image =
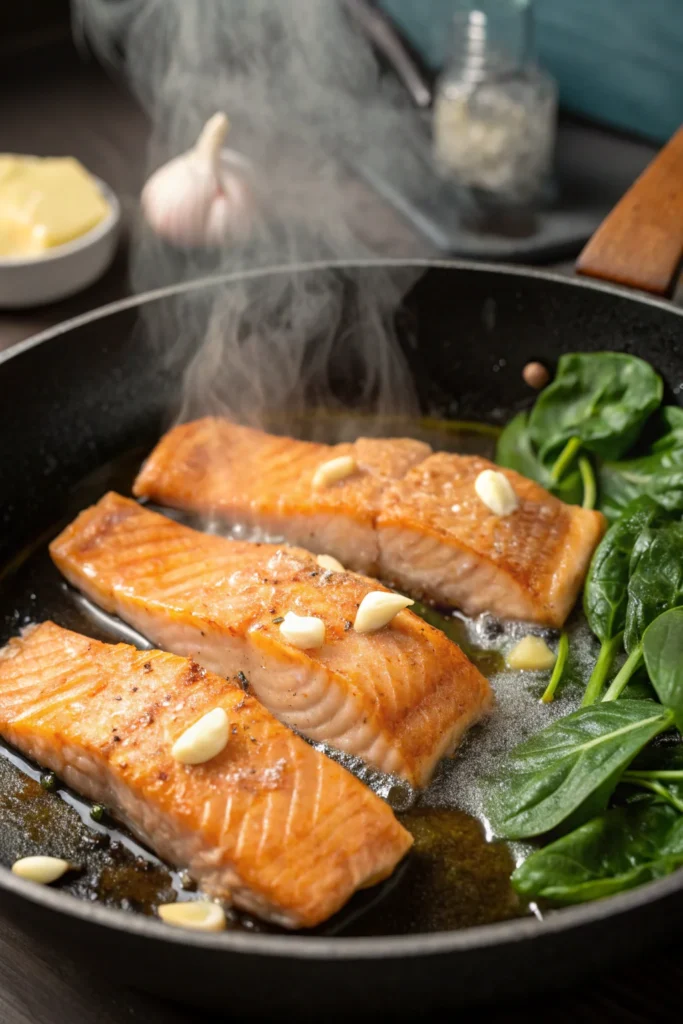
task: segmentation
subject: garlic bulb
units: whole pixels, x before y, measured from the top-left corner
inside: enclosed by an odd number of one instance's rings
[[[141,198],[143,212],[148,223],[160,237],[179,247],[219,246],[231,240],[242,240],[249,236],[252,222],[253,198],[245,174],[235,172],[238,165],[243,173],[249,165],[236,154],[220,150],[230,127],[225,113],[216,113],[205,125],[194,147],[164,165],[151,175],[144,187]]]

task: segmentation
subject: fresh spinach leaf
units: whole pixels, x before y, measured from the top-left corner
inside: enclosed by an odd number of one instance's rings
[[[659,508],[655,502],[648,498],[640,498],[631,504],[620,519],[612,525],[596,550],[593,557],[585,585],[583,607],[589,626],[601,643],[601,650],[588,684],[583,702],[584,706],[591,704],[599,697],[616,656],[622,645],[622,637],[626,619],[629,572],[633,547],[641,531],[658,517]]]
[[[654,520],[649,525],[642,529],[634,546],[629,569],[628,599],[624,638],[625,648],[630,655],[640,643],[647,628],[660,614],[683,603],[683,522]]]
[[[555,379],[539,396],[529,416],[529,434],[542,462],[548,466],[559,454],[561,449],[574,438],[578,438],[583,448],[604,459],[615,460],[622,458],[636,442],[648,418],[661,404],[663,392],[662,380],[647,362],[621,352],[567,354],[560,358]]]
[[[600,507],[612,522],[634,498],[645,494],[656,500],[661,506],[670,511],[683,511],[683,446],[662,449],[637,458],[620,462],[606,462],[600,465],[598,471],[598,486],[600,498]]]
[[[676,712],[676,723],[680,730],[683,725],[683,608],[674,608],[661,615],[651,623],[645,631],[643,638],[643,651],[645,663],[651,682],[662,704]]]
[[[653,451],[669,450],[675,448],[683,448],[683,408],[676,406],[663,406],[660,411],[657,418],[657,435],[651,446]]]
[[[625,460],[604,462],[598,468],[599,496],[600,507],[611,522],[618,517],[628,504],[638,496],[646,494],[671,511],[683,511],[683,409],[675,406],[664,406],[648,425],[648,448]]]
[[[568,821],[578,825],[604,809],[624,769],[650,740],[673,724],[673,712],[647,701],[627,701],[623,700],[584,707],[561,719],[512,750],[504,760],[498,773],[489,783],[486,802],[486,812],[494,832],[503,838],[518,839],[541,835]]]
[[[620,780],[632,786],[637,786],[656,794],[658,798],[683,811],[683,745],[679,742],[674,745],[655,742],[644,749],[629,767]],[[634,799],[632,794],[629,799]],[[670,738],[666,736],[662,740]]]
[[[665,804],[642,801],[628,806],[613,809],[533,854],[512,874],[512,883],[518,892],[532,899],[543,898],[557,904],[574,904],[606,897],[667,875],[683,865],[683,815]]]
[[[584,611],[590,628],[601,642],[608,641],[624,630],[626,620],[627,590],[632,552],[637,539],[642,530],[657,518],[659,511],[657,504],[646,496],[631,504],[620,519],[608,531],[596,550],[591,563],[584,591]]]
[[[580,472],[575,470],[567,474],[559,481],[553,480],[550,470],[538,458],[529,434],[528,425],[529,413],[521,412],[511,420],[501,433],[498,440],[496,452],[496,464],[516,471],[526,477],[535,481],[568,504],[581,504],[583,493],[583,486]]]

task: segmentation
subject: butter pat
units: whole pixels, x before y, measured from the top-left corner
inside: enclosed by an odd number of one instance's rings
[[[513,669],[525,671],[537,671],[553,669],[556,661],[556,656],[543,639],[533,635],[528,635],[519,641],[509,653],[506,660],[509,667]]]
[[[41,254],[52,248],[69,242],[85,234],[106,218],[110,210],[95,181],[75,158],[44,158],[0,153],[0,258],[19,258]]]

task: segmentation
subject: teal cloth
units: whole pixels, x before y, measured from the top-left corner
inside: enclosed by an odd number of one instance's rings
[[[658,141],[665,141],[683,122],[683,0],[536,0],[536,38],[539,61],[558,80],[562,105],[567,109]],[[380,0],[382,6],[397,22],[432,67],[440,67],[447,51],[454,0]]]

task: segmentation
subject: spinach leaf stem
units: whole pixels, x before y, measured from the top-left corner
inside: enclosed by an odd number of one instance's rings
[[[602,701],[614,701],[620,696],[635,672],[639,668],[643,661],[643,648],[641,643],[632,651],[605,694]]]
[[[594,471],[591,462],[587,456],[580,456],[578,462],[583,488],[583,495],[582,508],[592,511],[595,507],[597,496],[596,480]]]
[[[630,778],[670,781],[683,780],[683,770],[629,770],[628,774]]]
[[[569,642],[567,633],[563,631],[560,638],[558,649],[557,658],[550,680],[544,693],[541,699],[543,703],[549,703],[553,701],[555,694],[563,675],[567,660],[569,647]]]
[[[683,812],[683,802],[667,789],[661,783],[640,778],[638,773],[625,772],[620,780],[640,787],[656,794],[674,807],[680,812]]]
[[[605,682],[613,664],[614,659],[620,648],[623,640],[623,630],[617,635],[602,643],[599,655],[589,680],[581,706],[587,706],[594,703],[600,696]]]
[[[553,466],[551,472],[551,478],[554,483],[558,483],[574,459],[581,447],[582,442],[579,437],[572,437],[566,444],[560,455]]]

